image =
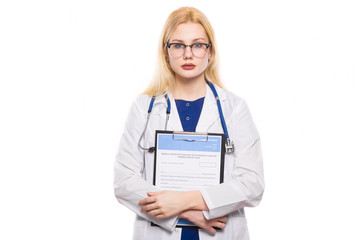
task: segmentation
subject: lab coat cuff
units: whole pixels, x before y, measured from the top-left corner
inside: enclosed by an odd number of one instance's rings
[[[230,183],[226,184],[222,184],[204,189],[200,191],[207,206],[209,210],[207,211],[202,211],[206,219],[211,219],[224,216],[234,211],[239,209],[243,205],[246,200],[246,196],[240,192],[235,190],[237,189]],[[225,196],[220,198],[219,196]]]
[[[204,190],[200,190],[200,191],[205,202],[209,210],[209,211],[205,210],[203,212],[204,215],[207,220],[209,220],[211,218],[210,214],[210,209],[214,208],[214,206],[208,193]]]
[[[174,231],[176,226],[179,219],[178,216],[176,216],[170,219],[169,220],[168,226],[169,226],[168,230],[173,231]]]
[[[162,220],[158,220],[154,218],[152,219],[152,223],[153,222],[158,225],[166,229],[166,230],[173,231],[174,231],[177,224],[179,218],[177,217],[179,216],[174,216],[176,217],[172,217],[167,219]]]

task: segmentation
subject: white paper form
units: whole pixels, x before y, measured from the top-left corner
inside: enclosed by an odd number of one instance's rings
[[[154,184],[163,190],[184,191],[199,190],[203,188],[220,184],[222,180],[223,160],[221,152],[222,150],[222,135],[214,135],[180,134],[158,133],[157,136],[156,161],[155,169]]]

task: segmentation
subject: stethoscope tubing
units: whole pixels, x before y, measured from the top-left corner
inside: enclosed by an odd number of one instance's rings
[[[216,90],[214,85],[209,81],[205,79],[207,84],[208,84],[212,91],[214,95],[217,102],[218,110],[220,117],[221,122],[226,139],[226,152],[230,153],[234,151],[234,145],[232,141],[230,140],[227,128],[222,109],[220,101]],[[155,151],[155,147],[146,148],[141,146],[140,142],[144,135],[147,128],[150,117],[154,103],[155,99],[154,95],[151,99],[148,110],[147,119],[144,130],[143,131],[141,135],[139,140],[138,145],[141,149],[151,152]],[[167,94],[164,95],[164,96],[167,102],[166,118],[165,125],[165,130],[167,130],[167,125],[169,118],[169,117],[171,110],[171,104],[169,98]]]
[[[154,152],[155,148],[154,147],[146,148],[141,146],[141,140],[143,137],[147,128],[148,124],[151,114],[153,106],[155,100],[155,96],[153,96],[150,102],[148,110],[147,118],[144,130],[143,131],[138,142],[138,146],[143,150],[151,152]],[[167,129],[167,125],[169,118],[171,110],[171,104],[169,98],[167,94],[164,95],[164,96],[167,101],[166,119],[165,124],[165,132]]]
[[[214,95],[217,102],[218,110],[220,117],[221,123],[227,140],[228,138],[229,140],[229,135],[227,129],[227,128],[223,114],[222,108],[220,102],[217,92],[213,84],[207,80],[206,80],[208,84],[212,90]]]

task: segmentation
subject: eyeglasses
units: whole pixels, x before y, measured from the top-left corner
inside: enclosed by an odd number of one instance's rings
[[[169,53],[172,57],[177,58],[178,58],[184,55],[186,47],[190,46],[193,55],[200,58],[204,57],[207,51],[207,50],[211,45],[211,43],[208,44],[204,43],[194,43],[190,45],[188,45],[181,43],[167,43],[166,45],[169,49]]]

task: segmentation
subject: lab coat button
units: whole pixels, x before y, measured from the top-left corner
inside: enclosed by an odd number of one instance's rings
[[[175,232],[178,232],[178,229],[175,229]]]

